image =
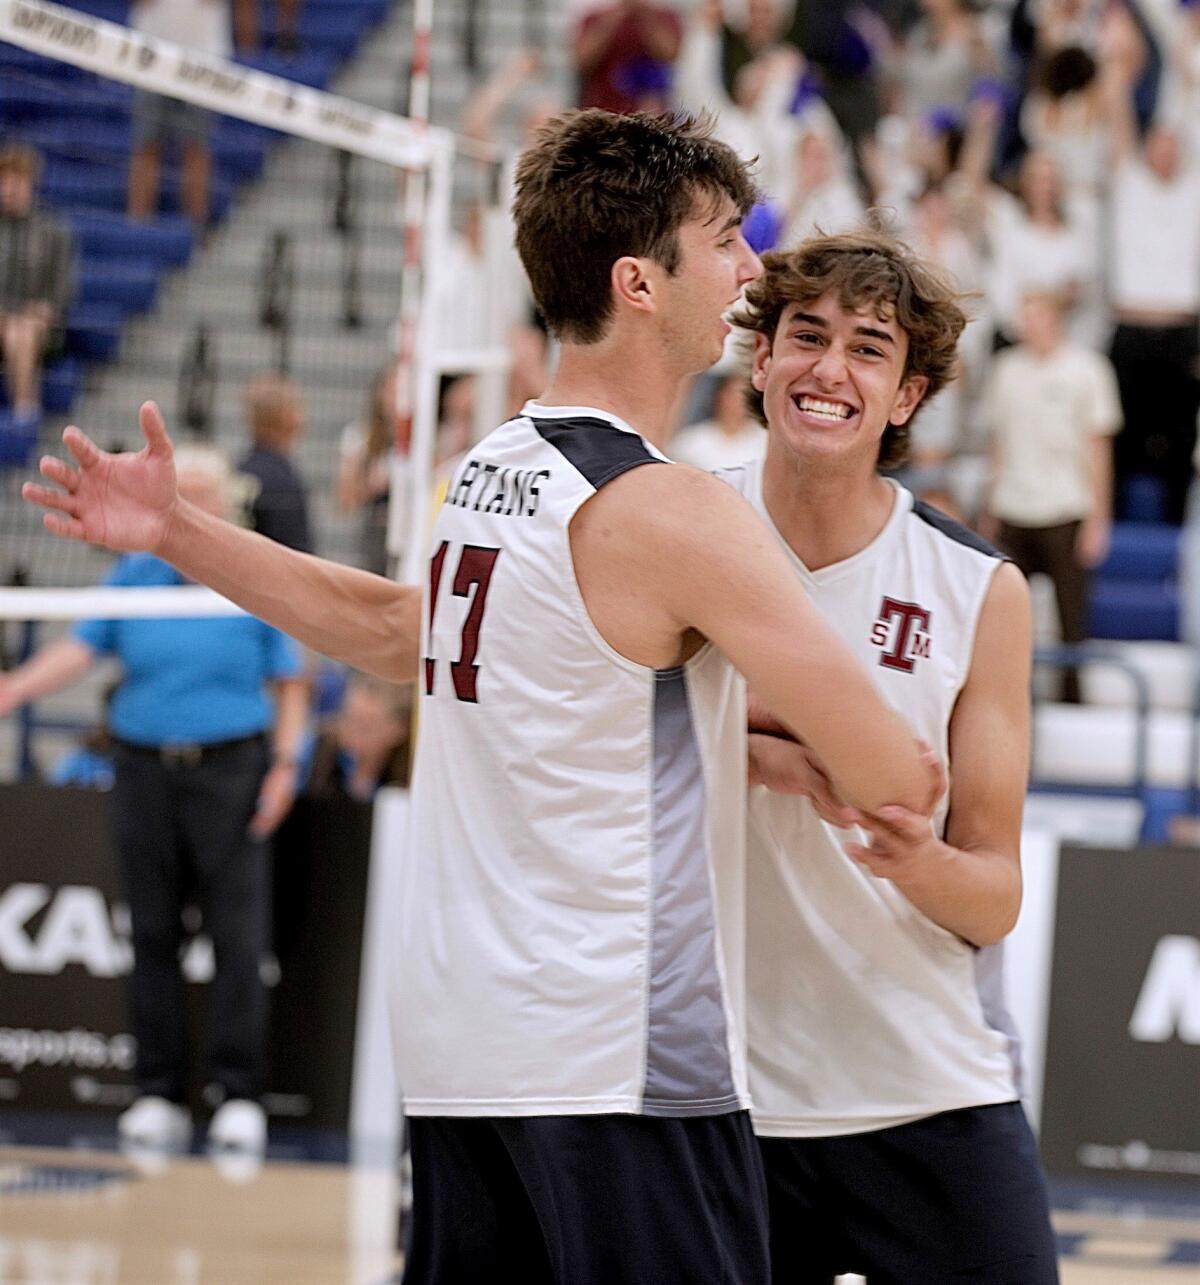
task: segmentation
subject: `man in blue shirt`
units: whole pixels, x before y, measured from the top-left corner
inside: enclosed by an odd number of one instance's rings
[[[250,615],[208,618],[90,620],[0,679],[0,715],[77,680],[101,656],[115,656],[122,668],[107,720],[116,749],[111,811],[114,840],[131,917],[135,957],[130,986],[131,1020],[138,1045],[137,1078],[140,1097],[120,1119],[121,1135],[135,1143],[181,1148],[190,1140],[186,1011],[179,961],[184,903],[198,895],[205,930],[213,941],[217,969],[211,986],[206,1077],[223,1101],[208,1130],[210,1146],[258,1149],[265,1143],[265,1117],[258,1100],[262,1092],[268,1007],[258,968],[267,943],[269,896],[265,841],[289,810],[296,788],[297,758],[308,714],[300,648],[282,633]],[[226,512],[230,471],[222,457],[207,448],[184,447],[177,458],[181,491],[212,513]],[[183,576],[148,553],[121,557],[106,582],[112,586],[140,587],[183,584]]]

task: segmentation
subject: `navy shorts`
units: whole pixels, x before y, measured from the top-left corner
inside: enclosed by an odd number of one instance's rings
[[[413,1171],[413,1202],[403,1285],[475,1285],[483,1281],[512,1281],[535,1285],[767,1285],[769,1274],[766,1190],[747,1112],[679,1120],[626,1115],[510,1118],[409,1117],[408,1123]]]
[[[802,1139],[760,1138],[770,1202],[772,1271],[775,1285],[829,1285],[839,1273],[866,1275],[869,1285],[944,1285],[968,1281],[975,1285],[1054,1285],[1058,1280],[1056,1248],[1035,1140],[1019,1102],[951,1111],[901,1126],[856,1135]]]

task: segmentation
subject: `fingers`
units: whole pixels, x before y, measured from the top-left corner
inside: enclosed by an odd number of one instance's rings
[[[139,409],[139,425],[151,454],[169,456],[172,452],[172,447],[161,412],[156,403],[148,400]]]
[[[79,479],[79,472],[60,459],[52,456],[43,456],[39,462],[39,472],[45,477],[57,483],[70,492],[74,492],[78,485]]]
[[[100,449],[76,426],[72,425],[63,430],[62,439],[67,448],[82,468],[86,468],[92,466],[99,461],[101,454]]]
[[[82,541],[86,539],[83,524],[76,519],[60,517],[56,514],[46,513],[43,517],[43,526],[54,535]]]
[[[22,485],[21,493],[23,498],[29,502],[48,508],[60,510],[73,517],[77,516],[77,499],[71,494],[28,482]]]

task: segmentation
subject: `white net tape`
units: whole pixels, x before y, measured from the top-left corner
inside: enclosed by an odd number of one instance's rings
[[[437,147],[450,143],[448,132],[133,31],[43,0],[0,0],[0,40],[142,88],[400,167],[420,167],[429,163]]]

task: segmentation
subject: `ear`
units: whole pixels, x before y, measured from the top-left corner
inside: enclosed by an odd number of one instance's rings
[[[751,374],[751,383],[755,390],[761,393],[764,391],[770,366],[772,345],[770,339],[760,332],[755,332],[754,347]]]
[[[653,305],[653,289],[647,270],[647,262],[634,256],[624,256],[614,262],[610,275],[610,283],[614,298],[618,306],[630,307],[640,311],[648,311]]]
[[[888,422],[898,427],[906,423],[916,411],[928,387],[928,378],[924,376],[910,376],[900,385],[888,417]]]

